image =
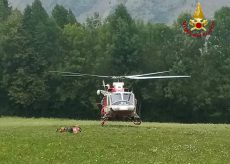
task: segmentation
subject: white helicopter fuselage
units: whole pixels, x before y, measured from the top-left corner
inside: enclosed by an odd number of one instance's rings
[[[107,91],[103,90],[98,90],[97,93],[98,95],[101,94],[104,96],[101,102],[102,107],[101,109],[101,113],[102,117],[113,118],[125,118],[123,117],[129,118],[134,117],[137,115],[136,112],[136,102],[137,102],[133,93],[128,91],[126,90],[128,89],[123,88],[124,84],[123,82],[114,82],[113,85],[114,86],[110,88],[108,84],[107,87],[108,87]]]
[[[103,99],[103,105],[102,103],[103,109],[104,114],[105,114],[112,117],[114,116],[121,117],[131,117],[135,115],[136,111],[136,101],[133,93],[131,92],[114,92],[107,94]]]

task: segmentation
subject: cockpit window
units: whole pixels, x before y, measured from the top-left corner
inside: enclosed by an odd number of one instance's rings
[[[111,104],[114,105],[133,105],[134,103],[134,97],[133,93],[113,93],[111,96]]]
[[[125,100],[129,102],[132,102],[133,98],[133,94],[129,93],[124,93],[123,96],[123,100]]]
[[[121,93],[113,93],[111,96],[111,102],[112,104],[119,101],[122,101]]]

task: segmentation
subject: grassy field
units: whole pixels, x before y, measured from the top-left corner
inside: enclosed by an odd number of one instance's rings
[[[99,163],[115,163],[120,164],[124,163],[151,164],[164,164],[170,163],[175,164],[179,163],[184,164],[210,164],[214,163],[219,164],[230,164],[230,125],[196,124],[178,124],[144,123],[138,127],[129,122],[108,122],[106,126],[101,127],[98,121],[84,121],[57,119],[35,119],[13,118],[0,118],[0,119],[0,164],[9,163],[15,164],[20,163],[31,163],[35,164],[39,163],[60,164],[66,163],[70,164],[74,163],[78,164]],[[62,133],[56,133],[56,127],[74,125],[79,124],[83,130],[80,134]]]

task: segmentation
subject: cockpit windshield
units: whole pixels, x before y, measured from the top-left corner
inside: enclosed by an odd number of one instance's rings
[[[111,104],[114,105],[134,105],[134,97],[133,93],[128,92],[126,93],[112,93],[111,96]]]
[[[122,101],[121,93],[113,93],[111,96],[111,100],[112,104],[119,101]]]
[[[133,94],[131,93],[123,93],[123,100],[130,102],[132,102],[133,98]]]

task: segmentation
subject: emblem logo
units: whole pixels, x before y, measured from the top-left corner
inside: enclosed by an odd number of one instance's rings
[[[194,13],[193,19],[191,19],[189,20],[189,24],[185,21],[182,23],[184,32],[192,36],[193,37],[200,37],[208,35],[210,35],[215,25],[215,22],[213,21],[211,21],[211,24],[208,30],[207,29],[208,24],[209,24],[208,20],[204,19],[204,16],[200,3],[198,2],[196,9]]]

